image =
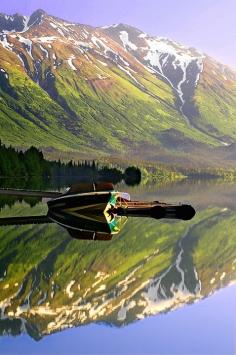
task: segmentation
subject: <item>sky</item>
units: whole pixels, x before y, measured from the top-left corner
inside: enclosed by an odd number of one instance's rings
[[[235,316],[236,304],[236,285],[221,290],[217,292],[212,296],[192,305],[187,305],[175,311],[166,314],[149,317],[143,320],[121,328],[105,326],[101,324],[93,324],[76,328],[68,329],[44,338],[38,342],[35,341],[26,335],[19,336],[14,338],[8,336],[0,337],[0,344],[1,354],[6,355],[81,355],[91,354],[95,355],[134,355],[160,354],[164,355],[203,354],[211,355],[236,354],[236,320]]]
[[[88,24],[94,26],[99,26],[117,23],[125,23],[136,27],[152,35],[163,36],[177,41],[183,44],[196,48],[201,51],[210,55],[221,62],[236,68],[236,23],[235,19],[236,9],[236,0],[199,0],[195,1],[185,0],[1,0],[0,5],[0,12],[9,14],[13,14],[17,12],[25,15],[29,15],[35,10],[40,8],[51,14],[73,22]]]

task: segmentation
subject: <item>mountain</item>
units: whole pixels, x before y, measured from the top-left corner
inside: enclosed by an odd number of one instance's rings
[[[198,165],[233,166],[234,160],[231,156],[230,145],[236,142],[236,127],[235,112],[236,94],[235,90],[236,72],[192,48],[187,48],[180,44],[165,38],[150,36],[135,28],[122,24],[96,28],[85,25],[71,23],[49,15],[42,10],[38,10],[28,17],[17,14],[12,16],[0,14],[0,94],[1,140],[18,148],[25,148],[32,144],[41,148],[49,155],[58,155],[58,152],[71,153],[75,156],[117,156],[121,158],[128,156],[136,159],[157,160],[179,164]]]
[[[29,17],[20,15],[21,14],[16,14],[12,16],[7,15],[3,14],[0,14],[0,33],[4,34],[8,33],[19,32],[25,32],[32,26],[39,25],[41,22],[45,13],[43,10],[38,10],[35,12],[30,16]]]
[[[16,335],[26,332],[35,339],[60,331],[66,328],[85,325],[95,322],[101,322],[120,327],[149,316],[168,312],[208,297],[219,289],[236,282],[236,261],[235,234],[236,228],[235,207],[232,196],[235,196],[235,186],[231,185],[228,191],[224,186],[206,184],[205,189],[200,190],[201,199],[199,195],[199,184],[195,187],[178,184],[172,187],[177,194],[172,194],[172,199],[187,189],[194,200],[201,201],[197,215],[192,222],[177,222],[134,219],[128,221],[123,231],[110,242],[95,242],[72,240],[63,229],[55,225],[3,227],[0,231],[0,335]],[[17,202],[10,208],[6,206],[1,210],[1,216],[24,215],[43,213],[45,208],[41,203],[30,209],[28,205]],[[222,193],[215,207],[209,207],[209,201],[204,201],[204,197],[216,196],[220,190]],[[156,186],[153,191],[156,195]]]

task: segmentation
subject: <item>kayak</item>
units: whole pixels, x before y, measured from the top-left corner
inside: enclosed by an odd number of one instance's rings
[[[190,205],[185,204],[173,205],[157,201],[150,202],[142,201],[131,201],[129,193],[116,191],[111,183],[94,183],[92,184],[77,184],[67,188],[64,193],[46,191],[42,192],[36,191],[10,190],[0,190],[0,194],[11,194],[15,196],[34,196],[47,198],[48,212],[46,216],[35,216],[0,218],[0,225],[27,224],[56,223],[67,230],[70,235],[74,238],[79,239],[110,240],[112,236],[120,232],[129,217],[136,217],[161,219],[161,218],[189,220],[195,216],[195,209]]]

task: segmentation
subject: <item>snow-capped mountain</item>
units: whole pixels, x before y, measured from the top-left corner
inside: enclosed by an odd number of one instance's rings
[[[186,48],[180,44],[166,38],[156,37],[152,37],[145,33],[125,25],[116,25],[105,27],[106,32],[115,40],[119,42],[123,46],[125,50],[131,52],[135,57],[138,60],[152,73],[162,78],[172,87],[177,99],[177,103],[180,110],[187,118],[189,113],[187,107],[194,94],[194,90],[198,83],[200,75],[203,70],[203,60],[205,56],[193,49]]]
[[[121,24],[96,28],[90,26],[71,23],[46,14],[43,10],[38,10],[29,17],[19,15],[9,16],[0,14],[0,87],[1,93],[0,114],[4,123],[1,138],[4,142],[22,147],[28,143],[48,149],[58,149],[62,151],[78,151],[82,153],[123,154],[128,151],[134,156],[140,155],[140,147],[142,147],[142,158],[157,159],[157,151],[163,161],[173,161],[173,149],[178,152],[175,161],[183,162],[183,157],[188,160],[186,153],[191,153],[193,158],[201,162],[199,155],[208,157],[214,147],[222,147],[220,155],[215,154],[221,162],[225,147],[236,141],[236,100],[235,89],[236,75],[234,71],[192,48],[187,48],[180,44],[165,38],[150,36],[135,28]],[[38,132],[37,138],[34,131]]]

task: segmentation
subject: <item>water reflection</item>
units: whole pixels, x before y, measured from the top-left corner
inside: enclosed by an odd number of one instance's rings
[[[0,196],[29,197],[47,199],[48,210],[46,215],[30,216],[0,217],[0,226],[56,223],[65,228],[68,232],[70,236],[76,239],[101,240],[111,240],[112,236],[119,233],[123,226],[126,222],[128,217],[146,217],[158,219],[163,218],[189,220],[193,218],[195,214],[195,210],[191,205],[181,204],[176,205],[163,203],[158,201],[151,202],[145,201],[131,201],[130,195],[124,192],[120,192],[115,189],[112,183],[89,183],[83,184],[79,183],[69,187],[63,192],[26,190],[18,189],[0,189]]]
[[[190,201],[198,207],[198,212],[192,221],[146,220],[139,218],[129,219],[124,229],[108,243],[73,240],[67,234],[65,230],[55,224],[45,225],[6,226],[0,228],[0,307],[1,311],[0,330],[1,334],[19,334],[25,331],[36,339],[68,327],[77,326],[94,322],[105,322],[119,326],[153,314],[170,311],[188,303],[204,298],[220,288],[233,283],[236,278],[236,231],[235,202],[236,185],[197,183],[186,182],[173,185],[163,189],[152,186],[133,188],[128,191],[137,199],[155,200],[157,197],[168,202]],[[1,217],[45,214],[45,206],[42,202],[31,207],[24,202],[16,202],[12,207],[4,206],[1,212]],[[123,190],[121,185],[118,190]]]

